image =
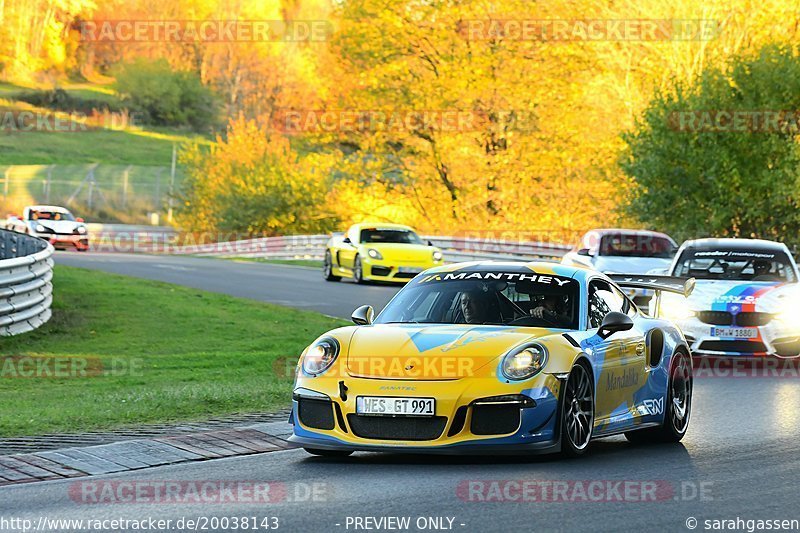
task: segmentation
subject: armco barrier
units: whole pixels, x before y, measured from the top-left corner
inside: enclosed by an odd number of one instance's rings
[[[32,330],[48,321],[51,315],[53,263],[53,247],[45,241],[34,237],[6,230],[0,230],[0,336],[12,336]]]
[[[172,247],[169,252],[176,254],[185,254],[218,257],[268,258],[273,259],[322,259],[324,254],[329,235],[292,235],[206,244]],[[497,240],[489,240],[444,236],[423,236],[422,238],[429,241],[443,250],[446,261],[451,262],[479,260],[507,260],[512,259],[557,261],[572,248],[566,245],[540,242],[517,242]]]

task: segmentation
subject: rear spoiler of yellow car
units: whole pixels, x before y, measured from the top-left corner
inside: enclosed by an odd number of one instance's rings
[[[608,277],[622,288],[652,290],[658,292],[671,292],[687,297],[691,294],[695,286],[695,278],[689,278],[655,275],[647,275],[635,276],[624,274],[620,274],[608,273]]]

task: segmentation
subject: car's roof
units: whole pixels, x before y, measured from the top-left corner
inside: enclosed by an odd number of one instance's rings
[[[689,248],[739,250],[747,251],[758,250],[777,250],[786,251],[786,246],[780,242],[757,239],[723,238],[704,238],[687,241],[682,246],[683,249]]]
[[[372,228],[383,229],[387,229],[406,230],[415,231],[409,226],[400,224],[379,222],[361,222],[363,223],[354,224],[353,226],[358,229]]]
[[[70,211],[64,207],[49,205],[33,205],[26,208],[27,209],[35,211],[47,211],[59,213],[67,213]]]
[[[586,233],[597,233],[601,235],[614,234],[637,235],[642,235],[663,237],[671,240],[671,237],[663,232],[641,229],[613,228],[599,228],[597,229],[593,229]]]
[[[452,263],[429,269],[427,273],[439,273],[452,272],[460,270],[485,271],[524,272],[535,272],[539,274],[552,275],[574,278],[581,278],[586,276],[586,274],[593,273],[597,274],[597,272],[591,269],[563,265],[559,263],[546,261],[534,261],[530,262],[522,261],[474,261],[470,262]]]

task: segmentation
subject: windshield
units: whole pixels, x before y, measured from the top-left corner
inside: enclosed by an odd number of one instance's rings
[[[61,221],[75,221],[74,217],[71,213],[67,212],[39,211],[31,211],[30,216],[30,220],[38,220]]]
[[[459,271],[426,275],[416,278],[390,302],[375,322],[382,323],[490,324],[573,329],[578,329],[579,283],[573,279],[550,275],[541,275],[531,272],[490,272]]]
[[[674,276],[691,277],[699,279],[739,280],[773,282],[793,282],[797,280],[789,258],[785,253],[778,251],[751,252],[742,250],[696,250],[690,249],[684,251],[678,259],[675,269]]]
[[[600,256],[640,257],[663,258],[669,259],[674,255],[675,245],[668,239],[663,237],[645,234],[614,234],[604,235],[601,240],[600,247]]]
[[[360,239],[360,243],[389,243],[412,244],[424,244],[419,236],[414,231],[399,229],[384,229],[371,228],[361,230]]]

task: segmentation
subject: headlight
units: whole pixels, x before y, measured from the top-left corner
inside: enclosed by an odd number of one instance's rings
[[[695,312],[690,309],[686,300],[684,299],[663,298],[663,296],[660,305],[660,314],[661,316],[671,320],[682,320],[690,318],[694,316]]]
[[[367,253],[370,257],[374,259],[381,260],[383,259],[383,257],[379,251],[374,249],[368,249]]]
[[[314,343],[307,351],[303,358],[302,367],[304,372],[309,375],[315,376],[323,373],[331,366],[336,359],[339,353],[339,343],[333,338],[329,337],[325,337]]]
[[[441,251],[438,250],[433,252],[433,260],[436,262],[440,261],[443,259],[443,255]]]
[[[792,303],[785,306],[775,315],[775,318],[787,327],[794,329],[800,329],[800,305],[793,299]]]
[[[47,230],[43,225],[39,224],[38,223],[35,227],[35,231],[39,233],[43,233],[47,231]]]
[[[796,312],[785,310],[776,315],[776,318],[781,322],[787,326],[794,328],[800,328],[800,315]]]
[[[503,376],[510,380],[518,381],[528,379],[539,373],[545,366],[547,359],[547,351],[544,346],[537,344],[528,344],[511,350],[503,359],[501,365],[501,369]]]
[[[86,234],[87,232],[87,230],[85,226],[80,226],[76,228],[77,233],[82,234]]]

